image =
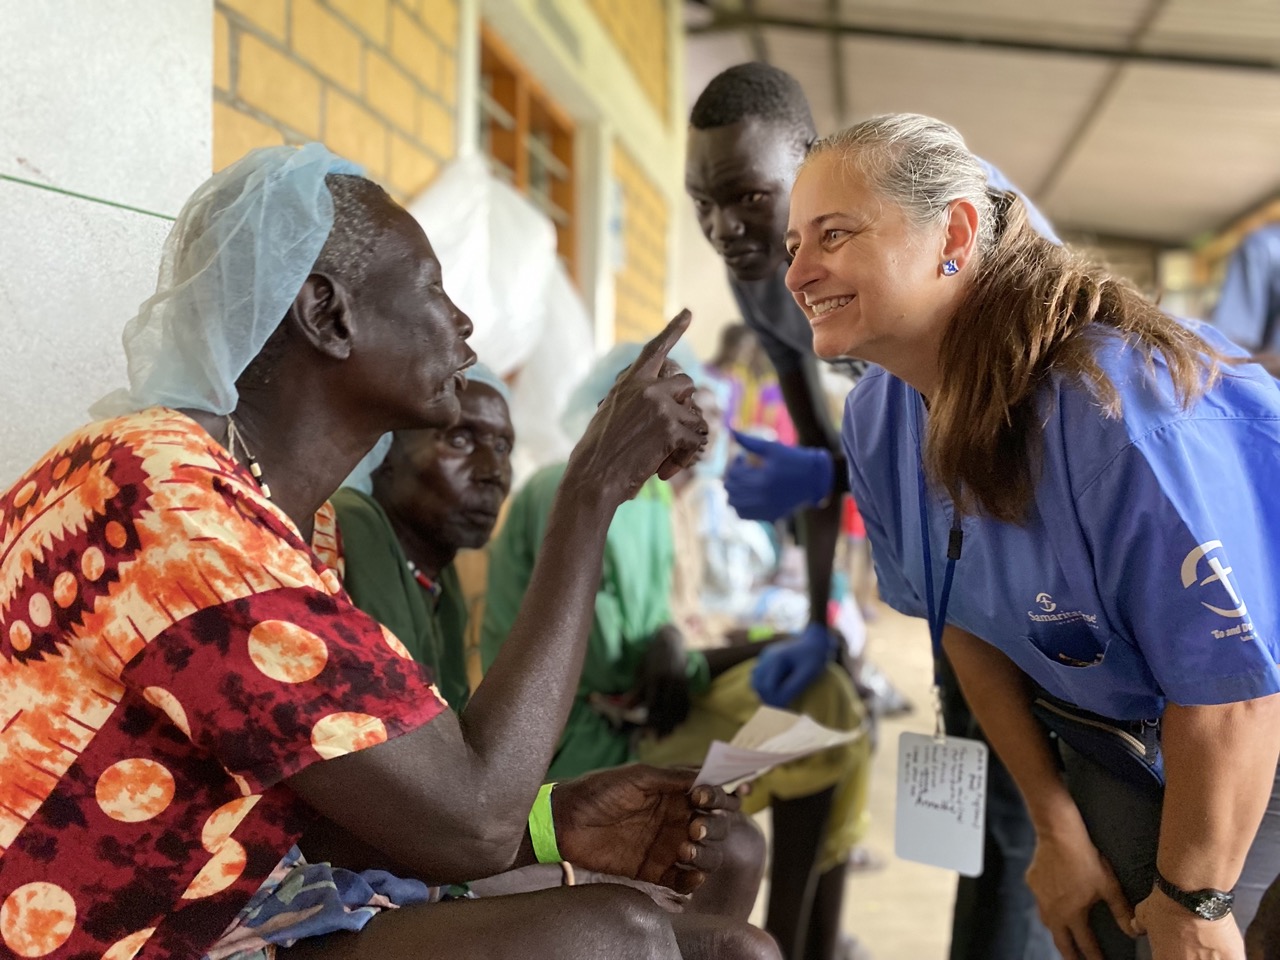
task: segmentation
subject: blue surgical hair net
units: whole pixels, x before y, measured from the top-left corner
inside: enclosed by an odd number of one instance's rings
[[[478,362],[466,371],[466,378],[469,383],[479,383],[490,387],[498,393],[510,408],[512,401],[511,390],[507,383],[491,368],[482,362]]]
[[[201,184],[184,206],[165,242],[155,293],[123,330],[129,386],[108,395],[90,409],[100,419],[159,405],[226,415],[238,404],[237,380],[276,330],[312,268],[333,227],[333,202],[324,179],[329,174],[362,175],[362,170],[315,142],[299,148],[283,146],[255,150]]]
[[[581,438],[600,404],[613,386],[619,374],[634,363],[645,345],[638,342],[625,342],[616,345],[599,359],[570,395],[561,418],[563,432],[575,441]],[[704,369],[689,346],[680,340],[669,352],[668,358],[676,364],[701,387],[707,380]]]

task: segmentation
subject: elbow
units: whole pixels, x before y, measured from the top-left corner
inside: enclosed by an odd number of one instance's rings
[[[515,864],[524,835],[527,816],[486,824],[472,831],[465,844],[468,850],[468,861],[471,871],[470,879],[492,876],[512,869]]]
[[[460,811],[453,829],[438,837],[439,846],[435,858],[437,865],[436,874],[441,882],[466,882],[491,876],[510,870],[515,863],[523,840],[527,819],[527,810],[517,814],[508,810],[491,810],[482,802],[473,802]]]

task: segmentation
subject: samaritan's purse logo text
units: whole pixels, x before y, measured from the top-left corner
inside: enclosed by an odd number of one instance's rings
[[[1098,618],[1096,614],[1088,614],[1081,611],[1065,611],[1057,612],[1058,606],[1053,597],[1048,593],[1042,592],[1035,597],[1035,602],[1045,613],[1039,614],[1028,610],[1028,616],[1032,622],[1045,623],[1084,622],[1095,626]]]

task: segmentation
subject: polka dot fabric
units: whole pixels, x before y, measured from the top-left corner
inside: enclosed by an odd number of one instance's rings
[[[200,956],[225,929],[309,823],[310,813],[281,782],[310,764],[376,745],[431,721],[445,706],[396,638],[350,605],[332,568],[341,550],[331,509],[321,510],[310,546],[241,468],[189,418],[158,408],[87,427],[66,439],[0,499],[0,952],[27,958]]]

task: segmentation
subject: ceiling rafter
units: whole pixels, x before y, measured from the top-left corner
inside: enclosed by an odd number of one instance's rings
[[[1117,60],[1110,68],[1097,93],[1082,113],[1064,142],[1063,147],[1036,188],[1033,196],[1039,199],[1047,198],[1077,153],[1102,112],[1114,98],[1129,61]],[[1129,51],[1136,50],[1168,3],[1168,0],[1149,0],[1148,4],[1125,43]]]
[[[821,19],[809,19],[754,13],[756,0],[743,0],[743,9],[735,12],[714,6],[710,22],[688,26],[688,33],[694,36],[746,29],[754,34],[764,29],[830,32],[842,37],[863,37],[912,41],[1111,60],[1127,63],[1159,64],[1208,69],[1280,72],[1280,58],[1219,55],[1138,49],[1130,45],[1111,46],[1081,43],[1044,41],[988,35],[973,30],[955,29],[903,28],[865,25]]]

